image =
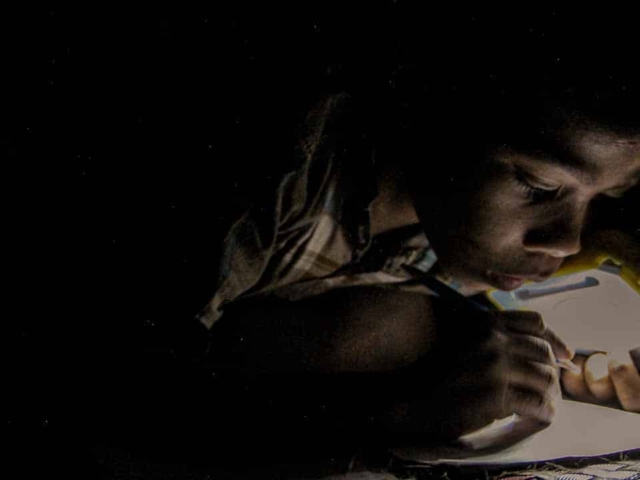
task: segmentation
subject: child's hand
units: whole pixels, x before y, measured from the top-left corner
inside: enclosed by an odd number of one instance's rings
[[[562,386],[570,398],[585,402],[620,408],[632,412],[640,413],[640,347],[633,350],[621,358],[615,358],[603,353],[594,353],[588,356],[584,355],[577,355],[574,362],[582,367],[583,372],[579,374],[567,371],[563,372],[562,379]]]
[[[513,413],[532,419],[534,424],[549,424],[554,417],[556,402],[561,398],[556,359],[570,359],[573,355],[564,342],[546,326],[538,313],[521,311],[491,312],[464,311],[445,319],[439,318],[437,322],[445,324],[441,327],[437,348],[410,368],[416,386],[411,399],[398,403],[387,419],[391,431],[419,433],[422,425],[425,433],[435,431],[442,436],[453,436],[467,433]]]

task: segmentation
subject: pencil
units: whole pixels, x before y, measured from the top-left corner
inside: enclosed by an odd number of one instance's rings
[[[436,277],[431,275],[425,275],[421,270],[419,280],[426,286],[440,297],[448,300],[466,305],[473,309],[485,311],[499,311],[494,307],[492,308],[465,296]],[[559,367],[577,374],[582,372],[581,368],[574,363],[570,359],[560,360],[556,359],[556,363]]]

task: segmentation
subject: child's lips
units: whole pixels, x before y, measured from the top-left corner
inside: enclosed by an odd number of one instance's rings
[[[540,282],[545,280],[551,276],[552,272],[548,271],[543,273],[520,274],[516,275],[504,274],[490,271],[487,271],[487,276],[491,283],[491,285],[498,289],[507,291],[516,289],[518,288],[528,281]]]
[[[487,271],[487,277],[489,278],[491,285],[500,290],[508,291],[517,289],[524,284],[527,280],[527,278],[523,276],[517,276],[495,273],[497,272]]]

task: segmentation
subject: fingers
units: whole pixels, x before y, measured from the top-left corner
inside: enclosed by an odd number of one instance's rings
[[[525,311],[509,311],[505,316],[504,326],[508,329],[514,332],[531,335],[546,340],[549,344],[553,353],[558,360],[568,360],[574,357],[574,352],[554,331],[547,327],[541,315],[537,312]]]
[[[503,326],[512,331],[540,336],[545,332],[546,326],[541,315],[537,312],[529,311],[508,311],[504,312],[501,312],[501,316],[504,320]]]
[[[509,338],[509,342],[507,346],[508,352],[512,357],[516,358],[555,366],[556,364],[552,348],[549,342],[542,338],[531,335],[519,334],[512,334]]]
[[[517,413],[525,417],[530,417],[546,423],[551,423],[555,414],[556,409],[555,404],[555,399],[549,394],[543,394],[539,392],[525,388],[511,387],[506,392],[504,402],[506,411]]]
[[[517,362],[513,365],[509,375],[509,385],[516,388],[527,389],[535,391],[542,395],[547,395],[554,399],[559,399],[561,395],[557,370],[552,366],[534,362]]]
[[[608,356],[603,353],[595,353],[588,357],[584,364],[584,378],[586,386],[598,403],[604,404],[614,402],[616,398],[616,392],[608,371]]]
[[[551,422],[555,413],[556,402],[561,398],[561,394],[557,369],[550,365],[537,362],[523,361],[514,361],[509,372],[507,393],[505,397],[505,406],[508,410],[528,417],[532,417],[544,422]]]
[[[543,335],[543,338],[548,341],[552,349],[556,359],[561,360],[570,360],[575,356],[575,351],[568,346],[552,329],[548,328],[547,327]]]
[[[585,364],[588,357],[583,355],[577,355],[573,360],[574,363],[581,368],[582,373],[577,373],[567,370],[562,371],[562,375],[561,380],[564,390],[569,397],[575,400],[590,403],[598,403],[596,399],[591,392],[585,380]]]
[[[534,312],[510,312],[509,316],[505,318],[502,352],[509,360],[502,372],[506,385],[503,408],[507,412],[512,412],[544,422],[551,422],[554,415],[556,402],[561,396],[559,381],[552,342],[556,343],[556,349],[564,349],[564,354],[568,355],[566,347],[544,324],[540,315]]]
[[[565,391],[571,398],[586,402],[620,407],[627,411],[640,413],[640,374],[634,363],[632,350],[628,357],[624,357],[617,361],[606,354],[601,352],[594,353],[588,357],[578,356],[574,359],[575,363],[583,367],[583,374],[577,374],[567,371],[563,372],[562,381]]]
[[[567,394],[575,400],[589,403],[602,404],[610,404],[615,403],[616,395],[613,384],[609,376],[607,363],[608,359],[607,354],[603,352],[597,352],[587,356],[583,355],[579,355],[574,358],[574,362],[582,368],[582,373],[576,373],[569,371],[564,371],[562,375],[562,384]]]
[[[640,374],[629,356],[629,363],[620,363],[613,359],[609,361],[608,366],[609,375],[619,401],[623,409],[632,412],[640,413]]]

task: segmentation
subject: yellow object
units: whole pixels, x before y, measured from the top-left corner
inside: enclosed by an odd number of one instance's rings
[[[556,277],[568,275],[590,270],[598,270],[604,262],[612,263],[619,268],[618,274],[620,278],[632,288],[636,293],[640,295],[640,272],[636,272],[613,255],[605,252],[594,252],[593,250],[588,252],[583,251],[578,255],[568,258],[557,272],[551,277]],[[498,309],[504,310],[505,306],[494,298],[494,293],[500,292],[494,289],[489,291],[485,294],[488,300]]]
[[[599,268],[605,261],[611,261],[620,267],[620,276],[626,283],[630,285],[633,290],[640,294],[640,274],[634,271],[613,255],[603,252],[579,255],[568,259],[554,275],[554,277],[576,273],[587,270]]]

